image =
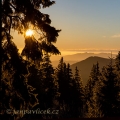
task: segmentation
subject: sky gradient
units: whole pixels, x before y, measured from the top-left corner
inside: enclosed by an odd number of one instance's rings
[[[62,30],[59,35],[57,42],[55,44],[62,53],[63,54],[69,54],[77,52],[88,51],[88,52],[92,50],[92,51],[97,50],[95,51],[105,50],[109,52],[110,51],[116,51],[120,50],[120,6],[120,0],[55,0],[56,2],[57,3],[48,8],[43,9],[42,12],[50,15],[50,18],[52,21],[51,25],[55,27],[56,29],[60,29]],[[16,44],[17,44],[20,49],[24,46],[24,41],[23,37],[17,35],[13,32],[15,40],[17,38]]]

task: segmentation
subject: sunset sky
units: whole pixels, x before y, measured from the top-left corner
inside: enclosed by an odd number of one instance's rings
[[[77,52],[100,52],[100,51],[104,52],[108,52],[112,51],[115,52],[119,50],[120,50],[120,0],[55,0],[56,2],[57,3],[48,8],[45,8],[42,12],[50,15],[50,19],[52,20],[52,24],[50,24],[56,28],[56,29],[60,29],[62,30],[60,33],[56,44],[55,44],[62,53],[63,54],[73,54]],[[19,36],[15,33],[13,31],[14,38],[16,41],[16,43],[20,49],[22,49],[24,45],[24,41],[23,37]]]

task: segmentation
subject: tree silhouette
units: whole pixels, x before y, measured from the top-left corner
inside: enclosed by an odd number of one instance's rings
[[[67,104],[66,103],[69,98],[67,98],[68,94],[65,93],[68,93],[68,82],[66,78],[67,73],[66,72],[66,63],[64,63],[63,57],[62,57],[59,62],[58,66],[55,71],[55,75],[58,82],[58,87],[59,85],[58,91],[60,95],[58,99],[59,103],[59,110],[61,111],[60,116],[61,117],[66,117],[67,115],[66,114],[67,112],[65,111],[69,110],[67,108]]]
[[[51,64],[50,57],[47,53],[46,55],[44,55],[43,59],[40,63],[40,64],[39,68],[37,65],[33,64],[30,65],[28,69],[29,73],[30,73],[28,77],[28,83],[34,87],[35,89],[36,87],[36,93],[38,94],[37,99],[38,97],[39,104],[34,107],[33,109],[35,109],[35,110],[39,108],[42,110],[46,110],[50,108],[50,109],[54,109],[55,106],[54,101],[56,98],[55,99],[57,92],[55,82],[54,74],[54,70]],[[43,115],[33,115],[30,117],[37,118],[44,118],[55,117],[52,115],[48,115],[50,114],[46,115],[47,114]],[[27,115],[26,117],[28,117]]]
[[[116,70],[119,71],[120,71],[120,52],[119,50],[117,57],[116,55],[115,62]]]
[[[48,14],[45,14],[40,12],[41,8],[45,8],[50,6],[54,4],[56,2],[49,0],[26,0],[22,1],[18,0],[1,0],[0,3],[0,13],[1,17],[0,22],[0,69],[0,76],[2,77],[0,80],[0,94],[4,96],[4,98],[9,94],[5,94],[5,91],[8,91],[9,87],[13,92],[13,89],[16,94],[11,94],[11,101],[14,100],[14,96],[15,98],[15,102],[12,103],[16,103],[16,97],[17,98],[29,104],[29,99],[33,99],[32,100],[36,98],[35,94],[33,94],[28,90],[33,90],[32,86],[28,85],[27,82],[28,78],[27,74],[29,74],[26,67],[28,64],[22,58],[18,53],[18,51],[16,45],[12,42],[13,36],[11,36],[11,30],[14,30],[21,34],[25,36],[25,46],[22,52],[22,56],[26,56],[27,60],[30,62],[34,61],[35,62],[39,62],[44,54],[45,52],[53,54],[60,54],[59,50],[55,47],[53,43],[57,41],[58,34],[60,31],[50,25],[51,21]],[[26,30],[28,29],[31,28],[35,30],[39,35],[40,36],[38,40],[33,36],[29,37],[26,37],[25,34]],[[3,99],[0,101],[0,108],[2,108]],[[20,104],[16,104],[19,106],[13,105],[13,109],[14,107],[18,109]],[[10,82],[12,78],[12,82],[11,89],[10,86]],[[27,106],[23,104],[24,107],[29,108],[29,105]],[[7,66],[7,69],[3,68]],[[7,84],[6,82],[7,79]]]
[[[120,52],[119,50],[118,54],[115,59],[115,72],[117,76],[117,81],[116,85],[118,88],[119,93],[120,91]],[[118,110],[118,114],[120,114],[119,110],[120,112],[120,95],[118,95],[118,98],[117,98],[119,102],[117,112]]]
[[[79,71],[76,66],[75,71],[75,73],[73,81],[73,87],[71,92],[72,92],[73,97],[72,98],[73,104],[72,108],[73,106],[72,110],[71,110],[74,118],[83,117],[84,115],[84,106],[85,98],[83,85],[81,76],[80,76]]]
[[[101,74],[99,68],[99,63],[97,62],[98,63],[94,64],[91,70],[90,76],[88,81],[85,87],[85,92],[86,102],[87,104],[85,106],[86,115],[85,116],[89,118],[92,117],[96,118],[97,117],[101,117],[102,115],[103,114],[99,111],[99,107],[96,99],[96,92],[99,92],[97,91],[98,89],[99,81]]]
[[[79,73],[76,67],[76,72],[74,78],[73,75],[72,70],[71,70],[69,62],[66,66],[66,62],[65,64],[62,57],[59,62],[58,67],[56,69],[55,73],[58,83],[58,87],[59,85],[58,91],[60,94],[60,96],[58,100],[59,101],[60,117],[61,118],[77,118],[82,117],[83,113],[84,96],[84,92],[81,78],[79,75]]]
[[[119,117],[120,115],[119,111],[119,107],[118,107],[120,103],[119,94],[120,88],[118,84],[118,80],[117,75],[115,71],[115,67],[112,62],[112,58],[110,58],[110,62],[108,66],[104,67],[102,70],[102,75],[100,79],[99,88],[98,90],[100,91],[97,93],[97,98],[100,105],[100,109],[102,112],[104,117]]]
[[[54,70],[51,64],[51,62],[48,54],[47,53],[44,57],[42,62],[41,63],[40,70],[42,74],[42,78],[41,80],[43,85],[42,85],[44,93],[43,91],[43,102],[42,100],[43,104],[41,104],[41,107],[44,109],[50,108],[53,107],[53,100],[55,96],[55,92],[54,89],[55,91],[54,80]],[[42,107],[42,105],[43,105],[45,106]]]
[[[24,36],[25,31],[32,26],[35,31],[39,32],[40,36],[41,37],[37,40],[34,38],[33,40],[32,37],[30,42],[34,43],[28,47],[27,47],[29,43],[28,38],[25,37],[25,44],[26,44],[22,54],[24,56],[31,57],[31,59],[35,60],[41,58],[36,56],[41,56],[41,55],[43,52],[44,51],[57,54],[60,53],[59,50],[52,44],[55,43],[57,41],[58,33],[61,30],[56,30],[54,27],[50,26],[51,22],[51,21],[48,14],[44,14],[39,11],[41,10],[39,9],[48,7],[54,4],[55,3],[54,1],[46,0],[37,0],[39,1],[34,0],[30,1],[31,0],[26,0],[22,1],[18,0],[3,0],[0,2],[1,8],[1,24],[0,28],[1,32],[0,41],[0,51],[3,51],[2,50],[2,42],[3,44],[5,40],[7,40],[9,44],[12,38],[11,33],[11,29],[18,31],[18,33],[23,34]],[[0,57],[1,59],[3,53],[1,52]],[[37,45],[37,47],[35,50],[31,48],[35,48]],[[35,55],[32,54],[34,53],[30,50],[33,50]]]
[[[36,105],[37,104],[37,100],[36,95],[38,95],[33,93],[34,89],[32,86],[28,85],[28,81],[27,76],[28,73],[26,63],[19,54],[17,48],[13,42],[9,42],[12,44],[8,44],[8,42],[6,42],[3,47],[5,51],[7,56],[2,65],[2,79],[1,86],[2,84],[2,89],[0,95],[1,93],[1,109],[4,110],[11,109],[18,110],[25,109],[29,109]],[[3,113],[3,115],[10,117],[8,115],[4,115],[7,113]],[[21,117],[24,115],[20,115]],[[13,117],[15,117],[14,115]],[[6,119],[8,119],[7,117]]]

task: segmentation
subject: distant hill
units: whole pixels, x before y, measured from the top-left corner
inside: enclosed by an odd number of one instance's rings
[[[71,55],[62,56],[62,55],[51,56],[51,60],[54,67],[56,67],[58,64],[61,57],[63,57],[65,62],[68,63],[73,64],[80,61],[85,59],[91,56],[96,56],[104,58],[107,58],[111,56],[111,53],[99,53],[97,54],[93,53],[89,53],[85,52],[87,53],[79,53]],[[116,57],[117,54],[112,54],[113,57]]]
[[[99,65],[100,69],[104,66],[108,65],[110,61],[110,59],[100,57],[96,56],[92,57],[89,57],[86,59],[79,62],[75,63],[71,65],[72,72],[75,73],[75,67],[77,66],[78,69],[81,75],[83,82],[84,86],[85,85],[89,77],[91,69],[92,69],[93,64],[97,64],[95,63],[99,62]],[[113,60],[113,64],[115,61],[116,60]]]

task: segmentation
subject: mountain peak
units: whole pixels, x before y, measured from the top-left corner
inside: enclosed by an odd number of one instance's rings
[[[89,78],[91,69],[92,69],[93,64],[96,64],[98,61],[100,69],[104,66],[108,65],[110,61],[111,60],[107,58],[103,58],[98,56],[91,56],[87,58],[86,59],[75,63],[71,65],[71,70],[72,68],[73,73],[75,73],[75,69],[76,65],[77,67],[80,72],[81,76],[83,80],[83,81],[84,86]],[[114,60],[113,61],[114,63]]]

